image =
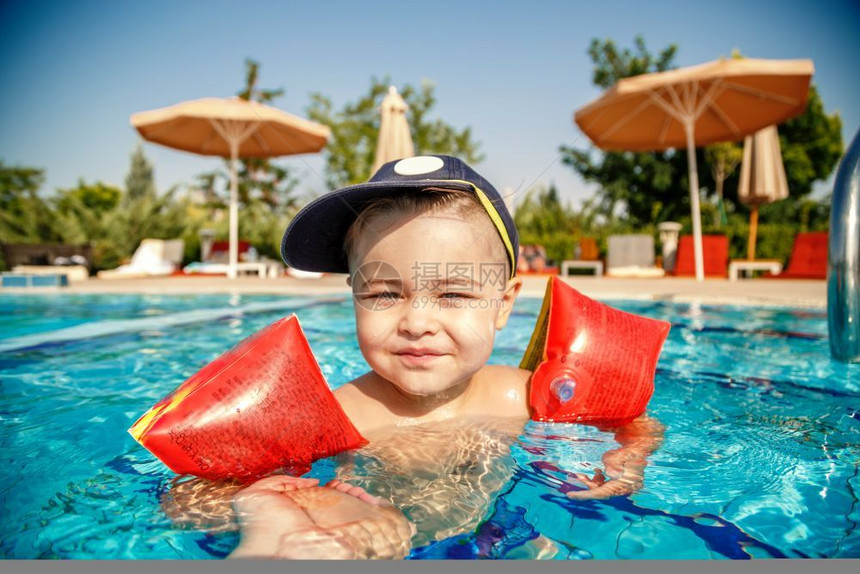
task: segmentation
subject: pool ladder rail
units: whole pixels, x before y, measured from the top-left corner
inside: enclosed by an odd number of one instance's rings
[[[827,298],[829,337],[831,353],[835,359],[845,362],[860,362],[860,131],[857,132],[841,161],[835,179],[831,207],[828,253]]]

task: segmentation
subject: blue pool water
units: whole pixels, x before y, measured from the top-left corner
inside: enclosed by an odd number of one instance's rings
[[[664,443],[651,457],[642,491],[608,500],[576,501],[564,496],[574,472],[594,473],[604,452],[615,447],[613,436],[585,426],[529,423],[511,448],[510,475],[477,528],[413,550],[412,558],[476,557],[507,558],[528,556],[529,541],[548,540],[556,559],[656,558],[707,559],[790,557],[860,557],[860,477],[860,365],[846,365],[830,360],[824,311],[624,301],[610,303],[625,310],[671,321],[673,327],[660,361],[649,413],[666,427]],[[246,336],[291,312],[297,312],[329,383],[335,388],[366,370],[355,340],[351,301],[344,297],[300,298],[249,296],[0,296],[0,346],[0,451],[4,460],[0,472],[0,558],[215,558],[225,556],[237,542],[236,532],[174,524],[158,500],[171,486],[174,475],[127,434],[126,429],[151,405],[210,360]],[[538,299],[521,299],[507,328],[498,337],[492,363],[517,364],[541,305]],[[331,473],[332,461],[320,461],[311,472],[322,478]]]

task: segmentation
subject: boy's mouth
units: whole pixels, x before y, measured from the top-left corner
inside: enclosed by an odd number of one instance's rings
[[[440,356],[444,354],[443,352],[428,348],[419,348],[405,348],[395,351],[395,354],[400,355],[411,355],[418,356],[431,355]]]
[[[415,365],[427,363],[446,354],[432,349],[422,348],[408,348],[396,351],[394,354],[402,359],[406,363]]]

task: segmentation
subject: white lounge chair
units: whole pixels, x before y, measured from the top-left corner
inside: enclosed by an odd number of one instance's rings
[[[129,263],[112,270],[105,270],[98,272],[98,278],[105,279],[140,278],[146,277],[171,275],[181,263],[184,251],[184,244],[183,240],[144,239],[133,255]]]
[[[318,279],[323,277],[324,273],[318,272],[306,271],[289,267],[285,270],[288,276],[298,279]]]
[[[627,235],[613,235],[608,238],[607,275],[611,277],[645,278],[654,277],[662,277],[666,274],[663,269],[655,265],[655,250],[653,236],[646,234],[631,234]]]

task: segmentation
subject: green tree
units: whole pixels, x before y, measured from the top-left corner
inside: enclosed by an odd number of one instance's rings
[[[145,197],[154,197],[156,192],[152,166],[145,156],[141,145],[137,145],[131,156],[131,167],[125,181],[126,186],[125,201],[132,202]]]
[[[247,101],[256,101],[260,103],[268,104],[272,102],[276,99],[285,95],[285,91],[283,88],[269,89],[258,88],[257,83],[259,76],[260,67],[259,63],[249,58],[245,59],[245,85],[237,94],[238,97]]]
[[[389,77],[382,80],[372,78],[369,90],[355,101],[346,103],[340,110],[335,110],[331,99],[319,93],[312,94],[308,114],[311,119],[331,128],[332,135],[326,148],[325,181],[331,189],[366,181],[371,175],[380,123],[379,108],[390,84]],[[411,130],[416,155],[435,153],[457,156],[472,164],[480,162],[484,157],[478,153],[479,143],[473,140],[471,128],[467,127],[459,130],[440,119],[431,119],[431,113],[437,102],[434,84],[423,80],[419,88],[407,84],[399,92],[409,107],[407,114]]]
[[[29,197],[37,194],[44,181],[44,170],[30,167],[16,167],[6,166],[2,159],[0,159],[0,210],[6,211],[23,197]]]
[[[547,235],[557,231],[568,232],[574,231],[571,226],[572,214],[570,210],[561,204],[556,186],[552,183],[548,188],[540,187],[530,190],[516,208],[514,219],[518,230],[538,235]]]
[[[33,243],[57,240],[54,229],[51,206],[38,193],[44,181],[44,171],[40,168],[7,166],[0,159],[0,242],[9,243]]]
[[[84,208],[90,210],[97,216],[101,216],[117,207],[123,194],[119,188],[99,182],[88,184],[80,178],[77,187],[69,189],[58,189],[53,202],[59,212],[68,212],[78,208]]]
[[[816,181],[823,181],[830,177],[844,151],[844,145],[842,137],[842,121],[838,111],[828,115],[824,109],[823,103],[815,85],[810,85],[807,107],[803,114],[782,124],[778,128],[790,194],[794,197],[804,196],[810,193]]]
[[[98,182],[88,185],[82,178],[75,188],[59,189],[52,202],[54,209],[52,220],[56,234],[61,242],[71,244],[92,244],[105,238],[105,222],[110,219],[120,204],[123,193],[121,189]]]
[[[705,154],[715,185],[718,208],[715,215],[714,226],[718,228],[727,223],[723,201],[724,195],[724,184],[726,179],[733,174],[743,157],[743,147],[736,142],[719,142],[705,148]]]
[[[589,47],[588,53],[594,65],[592,80],[595,85],[604,89],[611,87],[620,79],[648,73],[666,71],[674,68],[674,58],[678,48],[676,44],[671,44],[656,56],[652,55],[648,50],[643,37],[639,35],[634,38],[635,52],[626,48],[620,51],[612,39],[608,39],[603,41],[593,38]]]

